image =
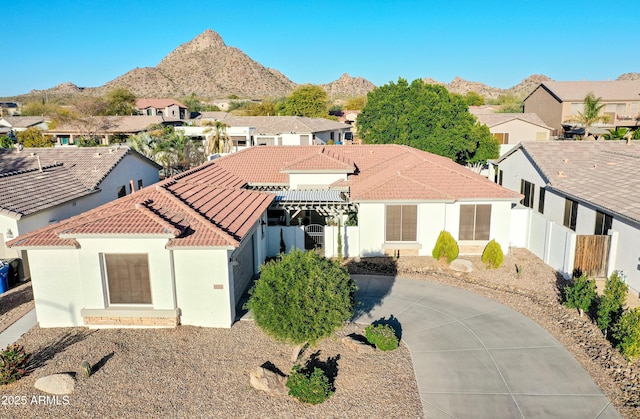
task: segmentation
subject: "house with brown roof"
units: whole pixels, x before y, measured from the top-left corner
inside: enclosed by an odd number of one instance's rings
[[[640,292],[640,268],[637,249],[640,238],[640,190],[637,186],[639,181],[637,168],[640,164],[640,143],[636,141],[601,141],[593,142],[556,141],[547,143],[522,143],[497,161],[499,172],[498,180],[504,186],[523,195],[522,205],[527,211],[519,220],[527,233],[520,245],[528,248],[553,267],[570,276],[577,269],[593,277],[609,277],[614,270],[622,271],[632,291],[636,293]]]
[[[23,258],[25,269],[25,275],[29,277],[29,265],[25,252],[7,247],[5,243],[16,237],[94,208],[158,181],[160,166],[127,147],[118,147],[106,148],[44,148],[0,149],[0,258]]]
[[[342,146],[252,147],[225,156],[90,211],[15,238],[9,246],[27,252],[32,265],[33,290],[40,327],[75,326],[104,327],[171,327],[177,324],[228,328],[235,321],[236,307],[266,258],[280,253],[281,238],[287,248],[322,248],[326,256],[336,256],[338,220],[342,230],[344,256],[409,255],[430,255],[440,230],[449,230],[458,241],[463,252],[481,250],[490,239],[495,239],[506,249],[510,242],[510,208],[522,197],[445,158],[401,145],[348,145]],[[64,267],[55,263],[65,260]]]
[[[524,99],[524,112],[535,113],[550,127],[557,131],[555,135],[562,135],[564,128],[571,129],[576,123],[567,122],[571,117],[584,110],[584,99],[589,93],[593,93],[596,98],[601,98],[600,103],[605,105],[603,114],[609,116],[609,122],[594,124],[591,131],[595,133],[618,127],[635,128],[640,126],[640,80],[617,80],[613,81],[573,81],[559,82],[549,81],[541,83],[537,88]]]
[[[48,129],[48,124],[43,117],[37,116],[6,116],[1,118],[0,119],[0,134],[5,134],[11,131],[14,133],[27,130],[29,128],[37,128],[41,130],[45,130]]]
[[[538,141],[548,141],[553,133],[553,129],[545,124],[537,114],[533,113],[497,113],[474,109],[470,107],[469,111],[475,116],[479,123],[486,125],[501,145],[500,150],[500,155],[502,155],[521,142]]]
[[[101,145],[108,145],[114,142],[121,142],[129,136],[138,134],[145,131],[152,125],[182,125],[181,120],[159,116],[150,116],[136,115],[134,116],[92,116],[69,121],[61,124],[53,129],[47,130],[45,134],[51,136],[55,141],[57,145],[77,145],[79,138],[88,138],[97,139]]]
[[[141,115],[152,116],[160,116],[172,119],[190,119],[190,115],[186,106],[177,100],[165,98],[140,98],[136,100],[135,107]]]

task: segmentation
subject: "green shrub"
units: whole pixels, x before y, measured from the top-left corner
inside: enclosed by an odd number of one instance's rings
[[[321,403],[333,394],[329,380],[326,374],[321,368],[315,367],[310,374],[306,371],[302,370],[299,365],[295,365],[285,385],[289,388],[289,394],[304,403],[317,404]]]
[[[623,308],[626,302],[628,287],[618,273],[614,272],[606,281],[604,291],[598,305],[597,318],[597,323],[599,327],[606,335],[608,330],[617,323],[623,312]]]
[[[574,277],[572,283],[564,288],[565,294],[565,306],[578,309],[581,318],[584,312],[589,312],[590,309],[596,297],[596,286],[595,281],[584,274],[579,277]]]
[[[312,252],[306,252],[295,248],[287,254],[282,254],[280,259],[262,265],[260,269],[260,277],[250,292],[250,297],[246,307],[252,311],[256,324],[268,334],[280,340],[295,344],[314,343],[323,338],[329,336],[346,321],[352,317],[354,309],[354,293],[357,288],[354,281],[345,268],[336,261],[324,258]]]
[[[92,375],[93,371],[91,366],[88,361],[83,361],[81,364],[81,374],[83,378],[88,378]]]
[[[489,268],[497,269],[501,266],[504,260],[504,254],[500,245],[500,244],[493,239],[488,243],[483,252],[481,259],[484,264]]]
[[[13,344],[8,346],[0,352],[0,384],[7,384],[16,381],[25,375],[26,375],[30,354],[26,353],[23,347],[15,344]]]
[[[432,252],[433,258],[438,260],[445,259],[449,263],[456,259],[458,255],[459,251],[458,244],[448,231],[441,231],[437,239],[436,244]]]
[[[640,355],[640,308],[635,308],[622,314],[618,322],[613,328],[613,335],[617,343],[616,345],[619,349],[622,355],[630,362],[635,361]]]
[[[365,327],[365,336],[368,342],[380,350],[384,351],[388,351],[397,349],[399,345],[399,340],[394,329],[390,325],[384,324],[380,324],[376,325],[372,324]]]

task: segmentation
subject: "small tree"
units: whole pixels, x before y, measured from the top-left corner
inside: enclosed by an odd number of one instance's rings
[[[337,242],[338,262],[341,264],[343,260],[343,246],[341,229],[341,220],[342,219],[338,218],[337,233]]]
[[[640,355],[640,308],[634,308],[621,316],[619,321],[613,329],[613,335],[617,342],[617,346],[620,350],[623,356],[630,362],[635,361]]]
[[[499,268],[502,264],[504,260],[504,254],[501,247],[499,243],[492,239],[487,245],[484,250],[481,259],[482,261],[487,267],[495,269]]]
[[[25,147],[53,147],[53,143],[51,139],[43,134],[41,130],[35,127],[31,127],[24,130],[16,133],[16,137],[18,138],[18,142]]]
[[[596,285],[594,280],[590,278],[585,274],[583,274],[579,277],[574,277],[572,284],[567,286],[564,288],[565,294],[565,306],[578,309],[580,317],[582,317],[584,312],[588,312],[596,299]]]
[[[628,287],[618,273],[614,272],[606,281],[603,295],[600,299],[598,306],[597,317],[597,324],[606,336],[609,328],[617,323],[623,312],[623,308],[626,302]]]
[[[332,333],[353,315],[355,283],[345,268],[340,266],[337,262],[322,257],[312,252],[306,252],[295,248],[289,253],[281,256],[280,260],[275,260],[261,266],[260,278],[250,292],[250,298],[246,306],[253,312],[256,324],[268,334],[280,340],[299,345],[308,342],[312,344]]]
[[[449,232],[442,230],[437,239],[436,244],[432,252],[433,258],[439,260],[445,260],[449,263],[456,259],[459,253],[459,249],[457,243],[453,237]]]

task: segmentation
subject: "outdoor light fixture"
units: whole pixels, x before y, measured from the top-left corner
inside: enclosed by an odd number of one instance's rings
[[[5,234],[6,238],[10,239],[14,238],[14,235],[11,229],[9,228],[8,228]]]

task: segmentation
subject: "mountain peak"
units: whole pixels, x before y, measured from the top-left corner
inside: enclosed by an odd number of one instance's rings
[[[192,40],[186,43],[177,48],[185,52],[194,52],[201,51],[213,48],[222,48],[226,47],[225,43],[220,35],[211,29],[207,29],[199,35]]]

